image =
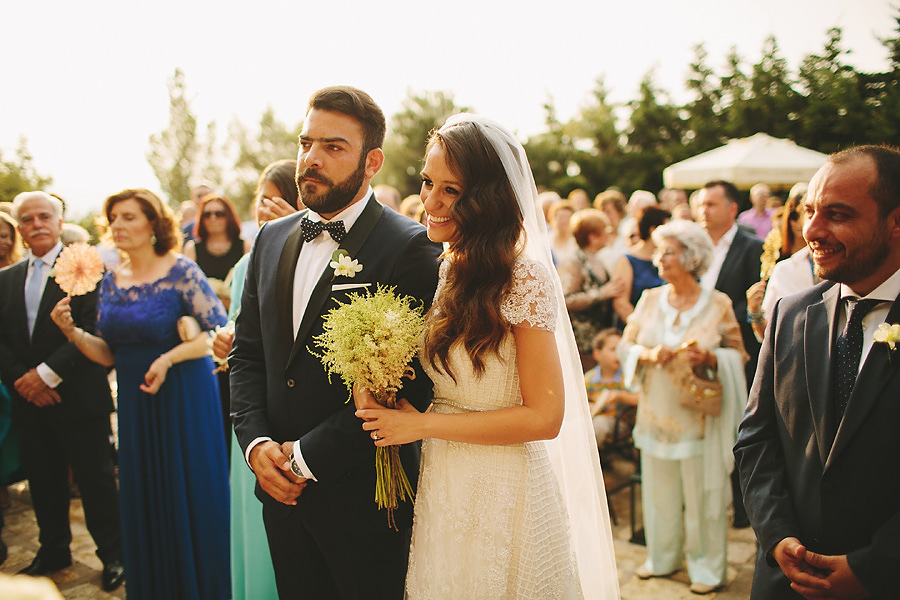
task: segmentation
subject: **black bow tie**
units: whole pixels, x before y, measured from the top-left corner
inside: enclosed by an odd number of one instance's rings
[[[313,221],[307,218],[301,219],[301,226],[304,242],[310,242],[316,238],[323,230],[327,230],[334,241],[340,244],[346,232],[343,221],[340,220],[328,223],[325,222]]]

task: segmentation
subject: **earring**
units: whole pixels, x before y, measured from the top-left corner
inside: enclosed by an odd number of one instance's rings
[[[157,238],[155,234],[151,234],[150,242],[154,247],[157,243]]]

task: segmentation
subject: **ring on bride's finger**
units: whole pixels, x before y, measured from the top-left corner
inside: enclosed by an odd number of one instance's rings
[[[377,430],[372,432],[372,437],[374,441],[378,441],[379,437],[378,438]]]

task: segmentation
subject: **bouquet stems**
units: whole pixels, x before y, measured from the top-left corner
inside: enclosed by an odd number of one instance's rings
[[[375,461],[376,477],[375,500],[379,509],[387,509],[388,523],[392,528],[397,529],[392,512],[399,506],[399,501],[414,500],[414,492],[402,464],[399,452],[399,445],[385,447],[376,447]],[[396,408],[396,397],[393,392],[382,398],[378,398],[379,403],[389,408]]]

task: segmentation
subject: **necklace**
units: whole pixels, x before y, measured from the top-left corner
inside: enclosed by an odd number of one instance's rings
[[[701,291],[701,287],[698,285],[688,291],[684,294],[679,294],[673,287],[669,295],[668,301],[669,305],[676,309],[679,313],[689,309],[694,306],[699,298]]]

